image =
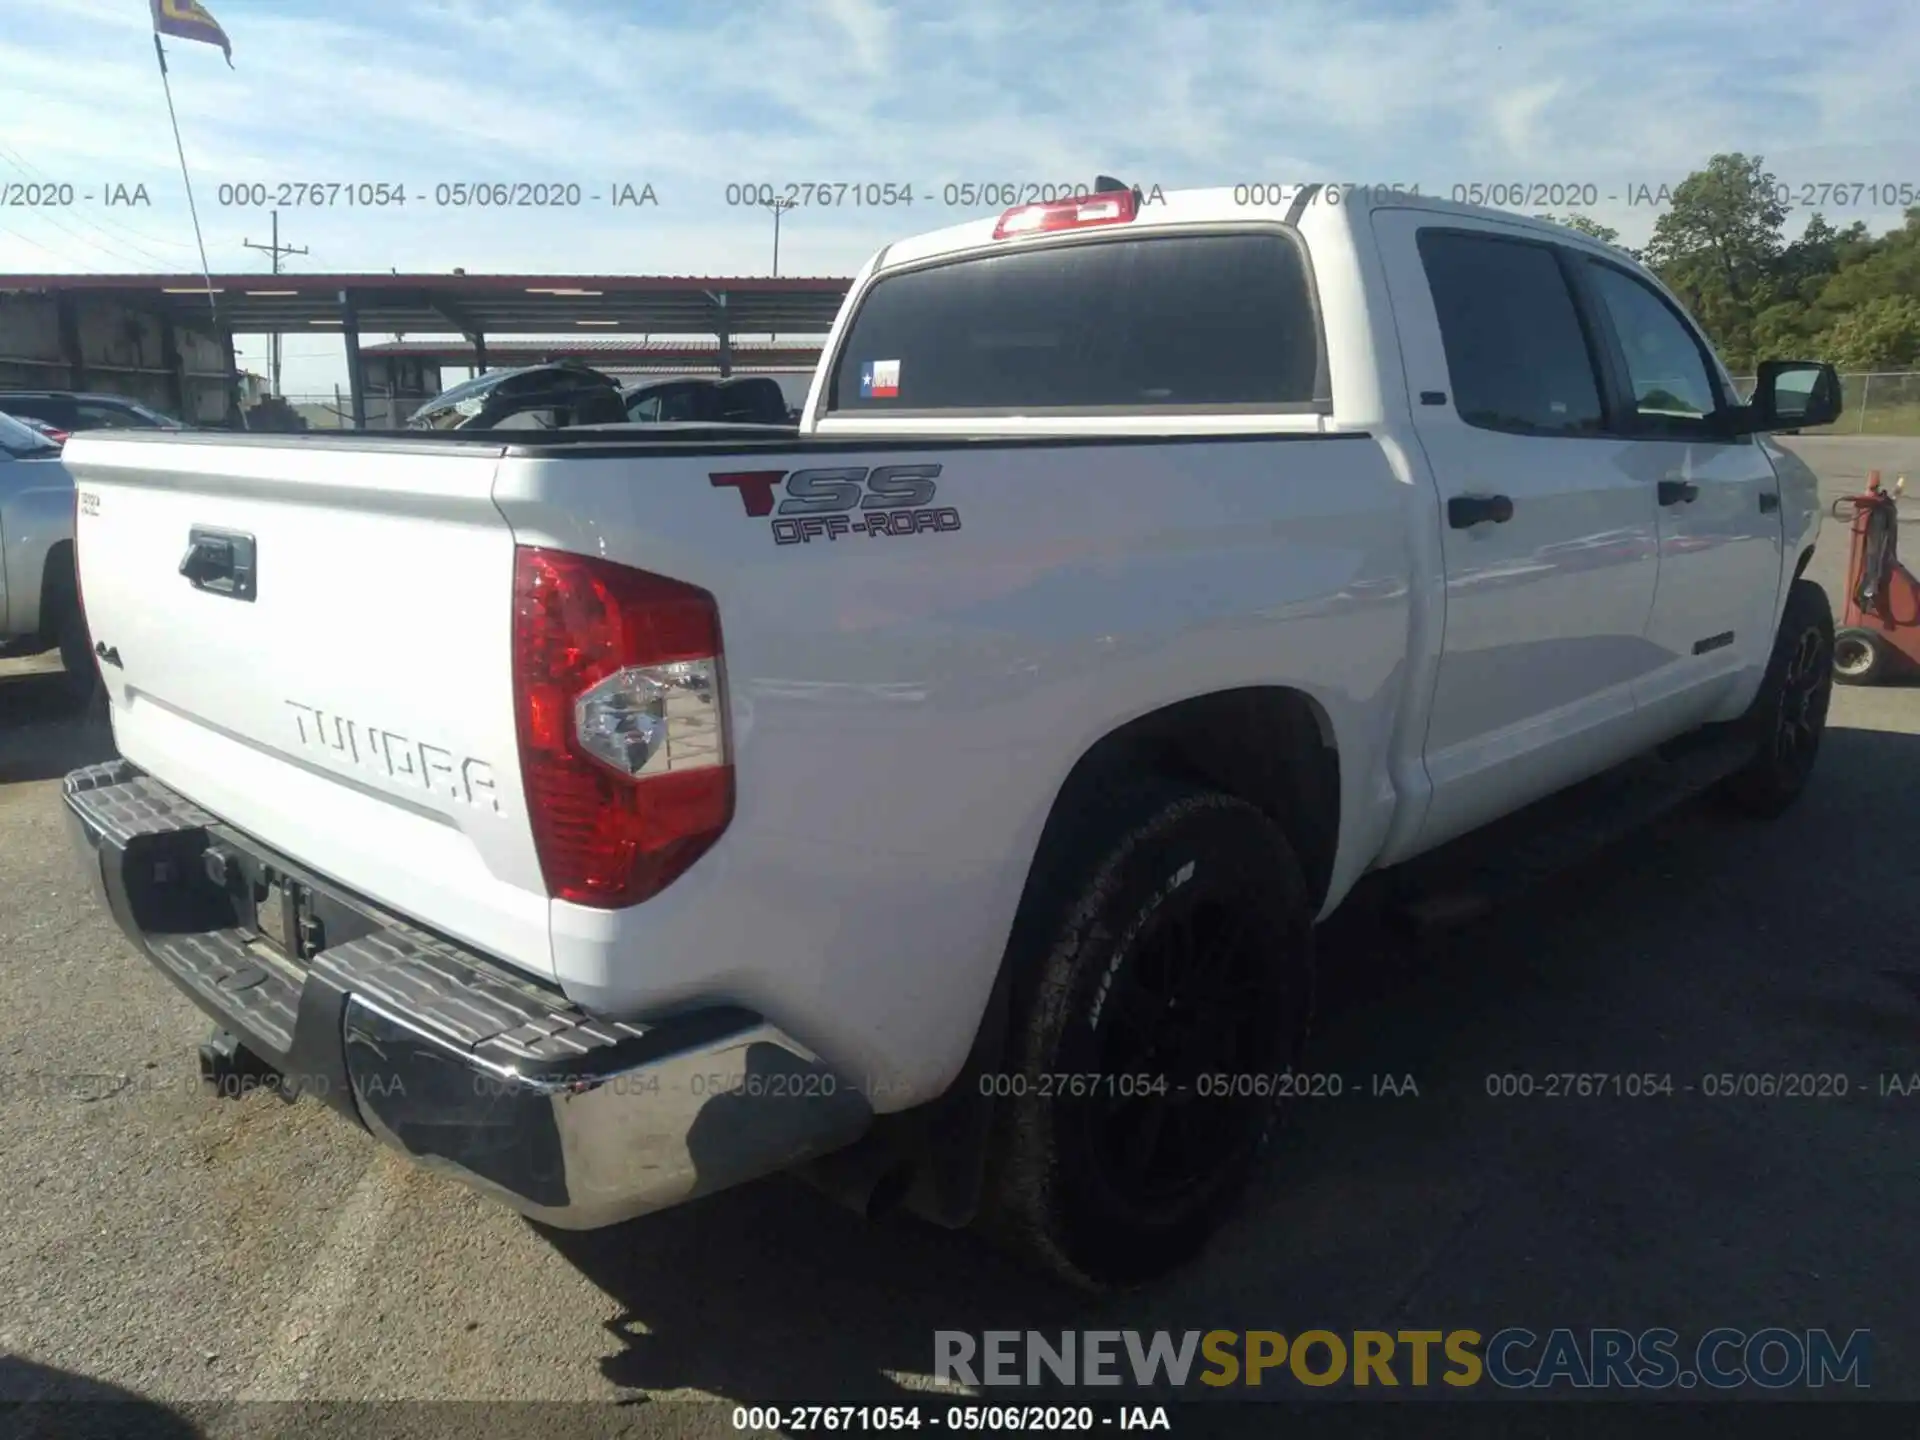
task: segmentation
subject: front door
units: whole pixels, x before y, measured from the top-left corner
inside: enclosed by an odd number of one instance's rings
[[[1784,556],[1779,482],[1763,449],[1752,435],[1733,435],[1728,422],[1734,399],[1703,341],[1678,308],[1641,276],[1601,258],[1582,256],[1583,277],[1607,343],[1622,432],[1635,437],[1635,467],[1657,498],[1659,517],[1660,571],[1646,638],[1658,650],[1657,667],[1638,684],[1637,702],[1667,734],[1710,720],[1732,718],[1752,696],[1771,652]]]

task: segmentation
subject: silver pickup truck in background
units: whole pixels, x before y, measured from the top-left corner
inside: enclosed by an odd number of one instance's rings
[[[78,597],[73,554],[74,485],[61,459],[61,446],[10,415],[0,414],[0,658],[37,654],[59,647],[75,696],[90,693],[97,678]]]

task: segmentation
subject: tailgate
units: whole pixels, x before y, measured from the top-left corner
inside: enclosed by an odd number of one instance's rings
[[[119,657],[101,667],[112,700],[114,737],[123,756],[234,826],[349,889],[541,976],[552,975],[546,894],[526,817],[517,756],[510,656],[514,536],[490,497],[498,449],[424,444],[105,439],[78,434],[64,457],[80,492],[77,538],[83,598],[93,641]]]

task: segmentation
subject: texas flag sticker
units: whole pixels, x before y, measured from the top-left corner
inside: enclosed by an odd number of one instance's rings
[[[896,359],[867,362],[861,370],[861,398],[893,398],[898,396],[900,361]]]

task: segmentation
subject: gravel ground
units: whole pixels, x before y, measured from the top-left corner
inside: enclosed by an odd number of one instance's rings
[[[59,709],[53,663],[0,664],[0,1091],[0,1398],[105,1386],[164,1405],[248,1399],[628,1400],[619,1421],[635,1434],[731,1433],[731,1403],[911,1399],[927,1382],[936,1328],[1420,1328],[1668,1325],[1686,1335],[1724,1324],[1873,1330],[1875,1395],[1918,1399],[1920,1234],[1910,1222],[1920,1147],[1920,1099],[1878,1096],[1879,1076],[1920,1073],[1920,959],[1907,947],[1920,916],[1899,845],[1920,805],[1920,693],[1840,690],[1816,785],[1787,821],[1755,827],[1689,808],[1488,920],[1415,953],[1345,937],[1315,1067],[1350,1077],[1346,1096],[1306,1105],[1237,1219],[1198,1265],[1146,1292],[1091,1303],[1031,1281],[972,1240],[899,1219],[868,1225],[781,1178],[604,1233],[556,1237],[388,1155],[318,1106],[261,1095],[215,1102],[197,1088],[191,1054],[207,1023],[120,938],[80,885],[58,815],[58,775],[106,752],[107,738]],[[1845,1099],[1491,1099],[1490,1072],[1669,1072],[1680,1086],[1725,1071],[1840,1073],[1852,1081]],[[1920,479],[1920,440],[1793,441],[1838,495],[1875,467]],[[225,1433],[312,1430],[259,1407],[200,1421]],[[1829,525],[1813,576],[1838,593],[1845,534]],[[1358,1095],[1373,1074],[1415,1077],[1419,1098]],[[521,1413],[494,1405],[472,1417],[482,1433]]]

